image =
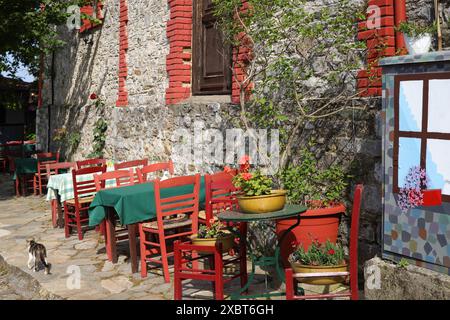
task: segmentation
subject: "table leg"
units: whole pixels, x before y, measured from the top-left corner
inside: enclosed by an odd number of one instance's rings
[[[15,189],[17,198],[19,195],[20,197],[20,192],[19,188],[20,184],[19,176],[20,175],[16,174],[15,185]]]
[[[263,297],[268,298],[278,296],[284,296],[285,292],[267,293],[251,295],[241,295],[248,290],[252,282],[253,282],[256,271],[256,266],[275,266],[276,271],[276,275],[281,282],[285,281],[284,271],[280,264],[280,249],[284,239],[291,230],[296,227],[300,224],[301,218],[298,214],[296,223],[287,229],[281,236],[276,247],[274,256],[268,257],[263,256],[258,258],[249,250],[250,259],[252,264],[252,270],[250,274],[247,282],[244,287],[237,292],[230,295],[231,300],[246,299],[259,298]],[[246,244],[246,238],[247,237],[243,238]]]
[[[60,228],[64,228],[64,216],[62,211],[62,207],[61,198],[59,194],[55,191],[54,192],[56,193],[57,209],[57,226]]]
[[[114,209],[109,207],[108,206],[106,217],[105,216],[106,224],[106,250],[108,258],[112,263],[117,263],[118,259],[117,254],[116,241],[115,232],[115,228]]]
[[[135,224],[131,224],[127,226],[128,230],[129,242],[130,253],[131,267],[132,273],[134,273],[138,272],[138,265],[137,256],[136,245],[137,225]]]

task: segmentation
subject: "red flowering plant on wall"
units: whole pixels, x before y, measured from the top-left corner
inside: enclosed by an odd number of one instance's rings
[[[89,96],[89,100],[93,101],[91,105],[94,105],[96,107],[101,107],[105,105],[104,101],[95,93],[91,93]]]

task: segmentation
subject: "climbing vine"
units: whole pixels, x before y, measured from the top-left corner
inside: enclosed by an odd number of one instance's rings
[[[108,128],[107,122],[102,118],[101,118],[96,121],[96,122],[94,126],[93,133],[94,137],[93,142],[93,151],[89,154],[88,158],[102,158],[106,142],[106,132]]]

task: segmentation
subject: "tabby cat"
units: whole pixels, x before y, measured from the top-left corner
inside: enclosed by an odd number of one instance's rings
[[[28,268],[30,269],[34,269],[34,272],[38,272],[40,268],[41,264],[42,265],[44,266],[45,274],[50,274],[50,269],[51,265],[48,263],[47,258],[46,249],[44,245],[36,242],[35,241],[34,239],[30,239],[32,240],[27,240],[29,258],[28,261]]]

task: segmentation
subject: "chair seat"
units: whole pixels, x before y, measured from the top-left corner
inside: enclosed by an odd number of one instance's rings
[[[200,210],[202,211],[199,211],[198,218],[201,220],[206,221],[206,212],[204,210]],[[213,218],[215,222],[218,221],[218,217],[217,216],[213,216]]]
[[[169,229],[192,225],[192,220],[187,215],[183,214],[179,214],[176,218],[173,218],[164,220],[163,225],[164,229]],[[149,222],[143,223],[143,227],[145,228],[158,230],[158,223],[157,220]]]
[[[90,197],[86,197],[80,198],[78,200],[79,204],[84,204],[92,202],[94,198],[94,196],[88,196]],[[68,199],[70,200],[66,200],[66,203],[70,205],[75,205],[75,199]]]

